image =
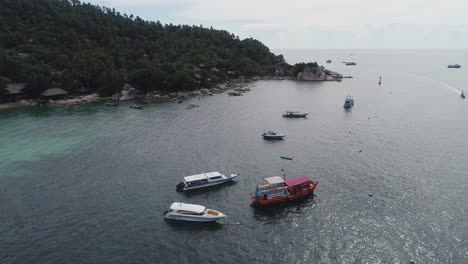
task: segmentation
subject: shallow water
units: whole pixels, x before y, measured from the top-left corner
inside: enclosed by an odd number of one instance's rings
[[[468,51],[420,51],[320,50],[298,51],[282,51],[289,62],[334,60],[327,68],[355,77],[340,82],[257,81],[250,92],[241,97],[230,97],[225,94],[191,99],[181,104],[168,103],[148,105],[142,110],[129,109],[130,103],[111,108],[96,104],[70,109],[29,108],[29,109],[0,110],[0,263],[278,263],[286,261],[297,263],[408,263],[411,259],[419,263],[464,263],[468,258],[468,199],[466,195],[468,162],[466,133],[468,129],[468,101],[462,100],[456,91],[467,88],[468,75],[466,69],[446,69],[448,63],[458,63],[468,67]],[[317,197],[269,208],[252,208],[248,197],[263,178],[281,174],[282,168],[289,177],[305,175],[320,182],[315,193]],[[227,214],[228,219],[215,224],[166,222],[161,214],[174,201],[202,204]],[[187,193],[176,193],[175,186],[184,176],[214,170],[242,175],[233,183]],[[259,135],[269,128],[288,134],[288,139],[279,142],[263,141]],[[308,119],[288,119],[280,117],[283,110],[299,110],[309,112]],[[354,95],[356,104],[349,112],[342,108],[346,95]],[[357,66],[344,66],[341,61],[357,61]],[[186,110],[190,103],[200,104],[199,108]],[[283,154],[293,157],[292,161],[280,159]],[[378,76],[382,76],[383,85],[377,86]]]

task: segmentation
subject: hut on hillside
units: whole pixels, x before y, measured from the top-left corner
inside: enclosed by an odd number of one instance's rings
[[[59,88],[51,88],[46,90],[42,93],[41,94],[41,99],[56,100],[65,98],[68,94],[69,93],[64,90]]]
[[[7,84],[5,90],[6,91],[1,94],[0,95],[0,103],[8,103],[17,101],[24,98],[24,95],[23,90],[25,86],[25,83],[16,83],[14,84]]]

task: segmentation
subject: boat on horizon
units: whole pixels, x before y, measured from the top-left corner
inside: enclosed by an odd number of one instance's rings
[[[448,68],[461,68],[462,66],[458,64],[450,64],[449,63]]]
[[[305,176],[296,177],[284,179],[279,176],[275,176],[263,179],[268,183],[261,185],[257,185],[256,190],[254,195],[251,195],[251,200],[254,205],[266,205],[285,202],[298,199],[309,195],[313,195],[313,192],[318,184],[318,183],[311,180]]]
[[[353,65],[357,65],[357,63],[355,62],[346,62],[345,65],[349,66]]]
[[[283,117],[298,118],[303,118],[307,117],[308,113],[306,113],[298,111],[286,111],[283,113]]]
[[[224,183],[231,181],[236,178],[240,174],[231,174],[226,176],[217,171],[212,172],[203,173],[184,177],[184,181],[176,185],[176,191],[180,192],[206,187],[212,186]]]
[[[329,59],[325,61],[327,62],[325,63],[331,63],[333,62]]]
[[[343,106],[345,109],[349,109],[354,106],[354,100],[352,96],[347,96],[345,100],[345,102]]]
[[[263,139],[268,140],[282,140],[287,136],[284,134],[278,133],[271,130],[267,131],[262,134]]]
[[[462,91],[460,95],[462,99],[465,99],[464,91]]]
[[[193,204],[189,204],[178,202],[174,202],[170,207],[170,209],[165,211],[163,214],[166,219],[175,220],[189,221],[196,222],[211,222],[219,220],[227,217],[226,215],[216,210],[212,209],[207,209],[205,206]]]

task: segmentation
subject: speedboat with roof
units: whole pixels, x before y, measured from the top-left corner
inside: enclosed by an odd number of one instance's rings
[[[346,109],[350,109],[353,105],[354,107],[354,100],[352,96],[347,96],[345,100],[345,102],[343,106]]]
[[[313,194],[313,192],[318,184],[318,183],[311,180],[305,176],[296,177],[283,179],[282,177],[278,176],[275,176],[263,179],[268,183],[261,185],[257,185],[255,192],[255,194],[251,196],[252,203],[256,205],[265,205],[285,202],[293,200]]]
[[[271,130],[264,132],[262,135],[263,138],[267,140],[283,140],[286,136],[285,134],[277,133]]]
[[[286,111],[283,113],[283,117],[299,118],[303,118],[307,117],[308,113],[305,113],[297,111]]]
[[[165,211],[163,215],[166,219],[187,221],[200,222],[211,222],[219,220],[227,217],[226,215],[216,210],[212,209],[207,209],[205,206],[193,204],[189,204],[177,202],[174,202],[170,207],[170,209]]]
[[[184,177],[184,181],[176,185],[176,190],[179,192],[195,189],[216,185],[231,181],[236,178],[240,174],[233,174],[225,175],[218,172],[213,172],[198,174]]]
[[[461,65],[457,64],[450,64],[449,63],[448,68],[461,68]]]

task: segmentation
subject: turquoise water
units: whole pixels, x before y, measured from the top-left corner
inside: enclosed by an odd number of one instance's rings
[[[287,261],[297,263],[408,263],[411,259],[418,263],[464,263],[468,258],[467,232],[468,142],[465,138],[468,127],[468,101],[460,99],[459,90],[468,90],[468,51],[456,51],[288,50],[283,52],[290,63],[313,60],[341,73],[355,77],[339,82],[257,81],[250,92],[241,97],[230,97],[225,94],[209,97],[193,98],[183,103],[147,104],[143,110],[131,110],[128,102],[112,108],[94,104],[67,109],[32,108],[0,110],[0,263],[278,263]],[[264,177],[280,175],[282,168],[288,176],[307,176],[320,182],[314,198],[265,209],[251,208],[249,196]],[[227,214],[229,219],[213,225],[167,222],[161,215],[174,201],[202,204]],[[176,193],[175,186],[184,176],[212,170],[241,174],[235,183],[189,193]],[[288,138],[280,142],[263,141],[260,134],[269,128],[287,134]],[[280,116],[285,109],[309,112],[308,119],[285,119]],[[349,112],[342,108],[346,95],[354,95],[356,105]],[[446,69],[448,63],[461,63],[462,69]],[[357,61],[357,66],[344,66],[341,61]],[[191,103],[199,104],[200,108],[185,109]],[[284,155],[294,157],[292,161],[280,159]],[[332,64],[324,64],[326,59],[334,60]],[[379,75],[384,83],[377,85]]]

